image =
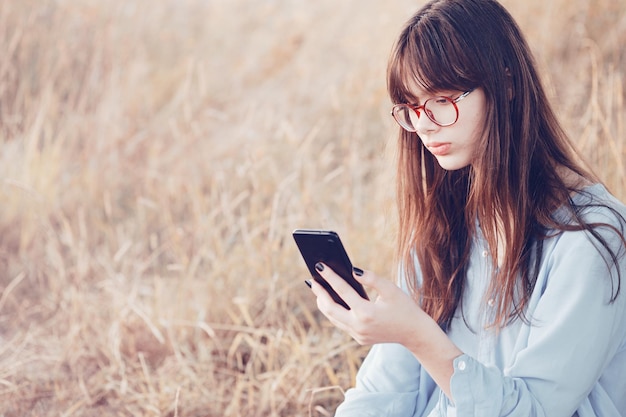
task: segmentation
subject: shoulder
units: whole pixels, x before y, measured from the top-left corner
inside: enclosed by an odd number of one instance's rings
[[[583,188],[571,197],[571,206],[557,210],[554,214],[554,219],[563,226],[560,230],[547,230],[547,238],[544,242],[544,249],[553,255],[574,257],[579,263],[598,257],[605,260],[610,259],[615,264],[619,257],[624,257],[626,250],[626,206],[609,192],[602,184],[595,184]]]
[[[575,212],[584,223],[582,227],[569,211],[564,209],[554,214],[561,217],[556,220],[567,226],[576,226],[562,230],[548,231],[548,238],[543,241],[543,262],[553,276],[558,271],[568,280],[576,280],[576,277],[596,277],[610,275],[613,279],[613,290],[619,290],[620,279],[626,272],[626,206],[616,198],[601,184],[594,184],[583,189],[571,197]],[[594,278],[588,282],[597,282]]]
[[[553,216],[558,222],[572,225],[577,223],[574,217],[574,214],[578,215],[582,221],[591,226],[599,226],[603,225],[609,227],[617,228],[623,235],[626,228],[626,205],[609,192],[603,184],[597,183],[583,188],[571,196],[569,207],[563,207],[556,211]]]

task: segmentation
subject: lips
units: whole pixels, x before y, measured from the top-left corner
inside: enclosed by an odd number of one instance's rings
[[[434,142],[432,143],[426,144],[427,149],[434,155],[437,156],[441,156],[446,154],[449,152],[451,145],[450,143],[440,143]]]

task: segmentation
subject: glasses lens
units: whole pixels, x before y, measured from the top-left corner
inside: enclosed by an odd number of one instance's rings
[[[408,106],[403,104],[399,104],[393,107],[392,114],[397,123],[404,129],[411,132],[415,132],[416,130],[414,123],[416,123],[418,118],[417,113]]]
[[[422,110],[415,110],[405,104],[399,104],[393,107],[392,114],[394,118],[401,127],[410,132],[415,132],[418,120],[423,111],[429,119],[438,125],[443,127],[452,125],[458,120],[458,110],[453,100],[447,97],[436,97],[426,101]]]
[[[446,97],[436,97],[426,101],[424,108],[427,115],[432,121],[442,126],[448,126],[456,122],[458,115],[457,109],[452,100]]]

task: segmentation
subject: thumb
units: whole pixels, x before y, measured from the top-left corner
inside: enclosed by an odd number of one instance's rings
[[[360,269],[355,267],[353,273],[356,280],[364,286],[370,288],[374,290],[380,294],[385,291],[391,286],[395,286],[393,283],[376,275],[374,272]]]

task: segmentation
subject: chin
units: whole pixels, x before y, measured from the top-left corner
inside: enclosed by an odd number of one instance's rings
[[[459,170],[465,168],[471,164],[469,161],[451,160],[452,159],[442,158],[437,158],[437,160],[441,168],[447,171],[454,171]]]

